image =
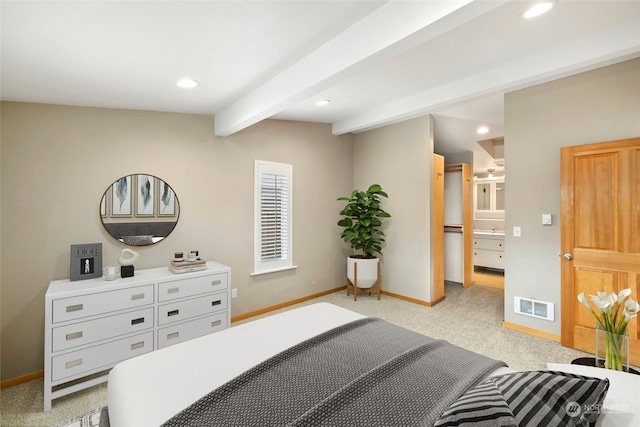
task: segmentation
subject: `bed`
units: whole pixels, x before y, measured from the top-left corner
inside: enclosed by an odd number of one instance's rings
[[[609,386],[609,380],[553,371],[515,372],[502,363],[452,345],[328,303],[319,303],[263,318],[122,362],[110,371],[108,386],[108,413],[111,427],[189,426],[206,425],[234,426],[265,425],[330,426],[350,425],[383,426],[436,425],[547,425],[589,425],[597,420]],[[572,402],[578,405],[567,409]]]

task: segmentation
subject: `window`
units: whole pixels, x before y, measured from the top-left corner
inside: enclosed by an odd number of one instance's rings
[[[292,165],[255,160],[254,173],[254,204],[255,208],[254,243],[254,274],[259,274],[294,268],[292,258]]]

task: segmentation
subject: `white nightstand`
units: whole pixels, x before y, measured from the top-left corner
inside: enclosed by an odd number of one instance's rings
[[[640,400],[637,393],[640,392],[640,375],[581,365],[547,363],[547,369],[554,371],[558,371],[599,378],[608,378],[610,383],[604,402],[603,413],[601,414],[596,426],[615,427],[630,426],[628,427],[640,426]]]

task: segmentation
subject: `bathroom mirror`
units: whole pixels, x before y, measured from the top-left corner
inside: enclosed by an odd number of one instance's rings
[[[476,210],[480,211],[481,210],[491,210],[491,189],[489,183],[477,183],[476,186]]]
[[[155,176],[147,174],[132,174],[120,178],[113,182],[104,192],[101,199],[99,213],[103,225],[109,234],[119,241],[132,246],[145,246],[154,244],[162,240],[172,232],[178,221],[180,210],[178,200],[172,188],[163,180]]]

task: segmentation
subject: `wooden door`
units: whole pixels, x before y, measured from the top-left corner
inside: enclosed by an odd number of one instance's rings
[[[631,298],[638,301],[640,288],[640,138],[561,148],[561,284],[562,320],[561,341],[563,345],[591,353],[595,353],[595,318],[577,299],[578,293],[594,294],[599,291],[616,292],[626,288],[632,288]],[[640,333],[637,318],[629,322],[630,348],[630,362],[634,365],[640,365]]]

